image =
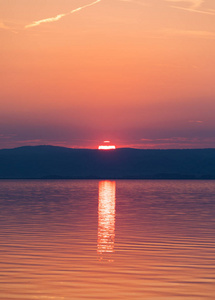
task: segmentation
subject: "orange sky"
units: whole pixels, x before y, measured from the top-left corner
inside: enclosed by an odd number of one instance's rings
[[[142,148],[180,148],[215,147],[215,120],[214,116],[215,106],[215,0],[126,0],[103,0],[99,1],[77,0],[0,0],[0,34],[1,38],[0,61],[1,70],[0,75],[0,148],[13,147],[24,145],[49,144],[73,147],[89,147],[96,148],[98,144],[107,139],[119,146],[126,146]]]

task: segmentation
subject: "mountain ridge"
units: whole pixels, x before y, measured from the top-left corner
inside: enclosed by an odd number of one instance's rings
[[[199,149],[146,149],[124,148],[118,148],[114,150],[82,149],[64,147],[48,145],[40,145],[36,146],[25,146],[9,149],[0,149],[0,179],[215,179],[215,148]]]

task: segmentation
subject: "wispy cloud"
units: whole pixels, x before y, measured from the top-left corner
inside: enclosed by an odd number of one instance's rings
[[[196,9],[200,7],[201,7],[201,6],[204,2],[206,0],[165,0],[165,1],[174,3],[178,3],[182,4],[183,3],[188,4],[189,8]]]
[[[208,138],[200,137],[185,137],[181,136],[183,137],[175,137],[151,139],[144,139],[146,138],[141,139],[139,144],[134,146],[141,148],[151,148],[158,149],[156,148],[165,149],[175,149],[196,148],[210,148],[214,147],[215,143],[215,138],[213,137]]]
[[[0,29],[10,30],[10,27],[6,26],[3,22],[0,22]]]
[[[44,19],[38,21],[34,21],[34,22],[25,26],[25,29],[32,28],[30,27],[35,27],[41,25],[43,23],[48,23],[55,22],[63,18],[64,17],[77,12],[81,10],[94,5],[102,1],[103,0],[98,0],[89,4],[82,6],[70,11],[70,12],[62,14],[58,14],[57,16]]]
[[[2,134],[1,132],[0,136],[0,140],[3,139],[11,139],[17,136],[15,135],[17,134]]]
[[[200,120],[189,120],[188,122],[190,123],[201,124],[204,122]]]
[[[29,28],[38,26],[43,23],[48,23],[57,21],[66,16],[68,14],[59,14],[59,15],[45,19],[37,21],[34,22],[30,24],[25,26],[26,29]]]
[[[209,31],[191,30],[180,30],[167,28],[162,30],[162,33],[169,36],[187,36],[199,38],[214,39],[215,39],[215,32]]]
[[[204,4],[205,0],[164,0],[167,2],[175,4],[179,4],[177,5],[171,5],[172,8],[178,9],[186,11],[195,13],[211,15],[215,15],[215,11],[211,9],[202,9],[202,5]]]
[[[206,1],[204,0],[190,0],[191,6],[192,8],[196,8],[201,7],[201,5]]]
[[[148,6],[148,4],[142,1],[130,0],[119,0],[120,2],[124,2],[136,4],[142,6]]]
[[[187,11],[197,13],[211,15],[215,15],[215,12],[211,10],[199,10],[191,8],[188,8],[176,6],[170,6],[173,8]]]
[[[14,27],[15,26],[11,26],[11,27],[7,25],[5,25],[5,22],[0,21],[0,31],[2,29],[3,30],[10,31],[12,33],[17,34],[17,32]]]

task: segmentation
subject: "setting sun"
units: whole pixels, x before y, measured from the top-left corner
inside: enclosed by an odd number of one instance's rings
[[[97,148],[100,150],[113,150],[117,148],[113,145],[109,146],[101,145]]]
[[[98,148],[100,150],[112,150],[116,149],[116,146],[114,145],[109,145],[110,141],[104,141],[104,144],[106,145],[99,145]]]

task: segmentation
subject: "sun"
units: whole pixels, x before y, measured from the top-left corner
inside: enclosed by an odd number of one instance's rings
[[[99,145],[98,148],[100,150],[112,150],[116,149],[116,146],[114,145],[110,145],[110,141],[107,141],[107,140],[103,142],[104,144],[103,145]]]

